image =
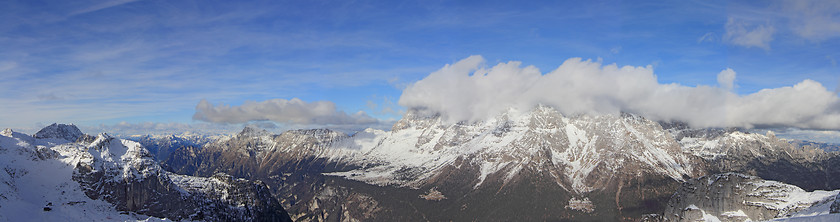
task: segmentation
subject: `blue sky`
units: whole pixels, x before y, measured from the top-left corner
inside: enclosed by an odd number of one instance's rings
[[[650,66],[661,84],[675,83],[686,86],[718,85],[717,75],[728,67],[738,73],[733,92],[743,96],[765,89],[794,85],[806,79],[814,80],[836,95],[840,79],[840,4],[835,1],[578,1],[526,1],[143,1],[3,1],[0,5],[0,95],[0,127],[29,128],[56,122],[90,126],[146,125],[150,123],[187,124],[214,122],[211,118],[194,118],[202,99],[215,107],[223,104],[236,109],[249,101],[261,104],[285,104],[297,97],[301,109],[334,103],[334,111],[325,111],[328,118],[316,121],[299,121],[294,118],[268,118],[285,127],[330,123],[332,119],[351,126],[387,125],[389,120],[399,119],[405,108],[397,103],[405,88],[447,65],[474,55],[482,55],[489,67],[499,62],[522,61],[523,66],[533,65],[544,73],[552,71],[569,58],[578,57],[621,66]],[[354,119],[360,116],[377,119],[381,122]]]

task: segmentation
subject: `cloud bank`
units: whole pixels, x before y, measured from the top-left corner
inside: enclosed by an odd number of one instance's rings
[[[335,104],[329,101],[325,101],[305,102],[296,98],[290,100],[280,99],[273,99],[260,102],[252,101],[247,101],[240,106],[214,105],[203,99],[197,104],[193,120],[206,121],[206,122],[234,124],[241,123],[247,123],[253,121],[273,121],[278,123],[291,124],[318,125],[343,125],[376,124],[378,120],[361,111],[355,114],[349,115],[342,111],[337,110]]]
[[[735,71],[727,69],[718,74],[719,86],[684,86],[676,83],[660,84],[651,66],[641,67],[609,65],[603,65],[599,62],[577,58],[568,59],[553,71],[543,74],[534,66],[522,67],[521,62],[500,63],[490,68],[484,66],[485,60],[480,56],[472,56],[447,66],[406,87],[398,103],[406,108],[425,110],[440,113],[449,121],[477,121],[495,116],[510,108],[528,110],[539,104],[552,106],[566,115],[587,114],[617,114],[622,111],[640,114],[654,120],[687,122],[695,127],[728,127],[785,126],[820,129],[840,129],[840,99],[817,81],[805,80],[792,86],[761,90],[747,95],[739,95],[730,91],[735,85]]]
[[[238,125],[203,123],[177,123],[143,122],[137,123],[122,122],[110,125],[102,124],[95,126],[79,126],[82,131],[87,134],[94,135],[101,133],[107,133],[111,135],[120,136],[143,135],[171,135],[186,134],[209,135],[225,135],[234,134],[242,130],[242,126]]]

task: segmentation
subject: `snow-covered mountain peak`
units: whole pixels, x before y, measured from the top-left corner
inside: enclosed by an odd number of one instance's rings
[[[92,142],[87,146],[92,150],[91,152],[95,151],[99,152],[101,158],[106,158],[110,161],[114,161],[110,158],[118,157],[120,160],[127,161],[131,159],[138,158],[149,157],[150,155],[147,150],[142,147],[139,143],[133,141],[120,139],[109,135],[105,133],[100,133],[93,142]]]
[[[505,184],[521,172],[546,172],[554,177],[560,187],[580,193],[585,193],[603,186],[605,181],[596,180],[589,176],[597,169],[602,173],[647,172],[666,175],[678,181],[685,175],[693,175],[692,167],[673,137],[657,123],[635,115],[579,115],[568,117],[551,107],[538,106],[531,110],[523,112],[516,109],[511,109],[488,120],[472,122],[445,123],[439,115],[422,115],[416,112],[410,112],[394,126],[395,131],[378,133],[374,140],[369,136],[351,137],[351,140],[366,140],[355,143],[341,143],[340,145],[354,144],[347,149],[360,150],[364,155],[363,159],[379,161],[374,167],[333,174],[376,184],[393,184],[416,187],[429,183],[448,166],[464,161],[478,169],[474,186],[479,187],[490,177],[496,178]],[[622,170],[630,167],[634,170]]]
[[[29,135],[14,131],[9,128],[7,128],[1,132],[0,131],[0,135],[11,138],[13,138],[24,141],[30,144],[34,144],[34,140],[36,139]]]
[[[327,129],[302,129],[300,130],[290,130],[282,133],[281,135],[287,134],[292,135],[303,137],[310,137],[316,139],[320,143],[325,143],[338,140],[344,138],[348,137],[347,134],[340,132]]]
[[[268,136],[272,134],[263,129],[260,129],[249,126],[245,126],[241,132],[236,135],[239,137],[245,138],[250,137],[255,137]]]
[[[75,125],[71,124],[70,125],[54,123],[38,131],[34,136],[35,138],[42,139],[50,138],[63,139],[72,142],[76,141],[80,137],[84,135]]]
[[[10,128],[8,128],[4,129],[1,133],[0,131],[0,135],[4,136],[11,137],[14,131]]]

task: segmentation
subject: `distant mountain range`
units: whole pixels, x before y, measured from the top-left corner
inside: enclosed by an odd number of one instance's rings
[[[510,110],[491,119],[472,123],[446,121],[440,116],[410,111],[388,131],[370,129],[349,135],[328,129],[292,130],[276,135],[248,126],[237,135],[216,137],[189,135],[132,136],[119,139],[107,135],[87,136],[67,125],[51,125],[33,136],[4,131],[0,148],[0,157],[7,159],[26,159],[5,167],[30,171],[49,162],[67,173],[62,186],[76,188],[73,198],[103,206],[110,203],[115,209],[96,211],[98,216],[143,218],[147,216],[190,219],[229,220],[367,221],[532,221],[536,220],[607,221],[769,220],[790,218],[824,220],[840,219],[840,202],[836,201],[840,186],[840,152],[830,152],[832,145],[780,139],[771,133],[759,134],[733,129],[695,129],[679,122],[655,122],[633,114],[565,116],[551,107],[540,106],[530,110]],[[0,193],[0,212],[6,215],[10,200],[34,202],[34,206],[49,198],[27,198],[22,191],[6,185]],[[23,184],[22,179],[1,178],[8,184]],[[71,201],[55,199],[53,205]],[[86,209],[65,207],[67,211]]]

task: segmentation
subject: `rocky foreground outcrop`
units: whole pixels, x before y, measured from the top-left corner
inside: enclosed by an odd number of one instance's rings
[[[835,203],[835,198],[840,190],[830,191],[824,191],[820,190],[808,192],[796,186],[774,181],[764,180],[758,177],[735,173],[727,173],[706,176],[688,181],[676,192],[669,202],[664,214],[665,218],[671,221],[700,221],[709,220],[713,218],[722,221],[759,221],[792,216],[801,211],[820,205],[830,205]]]
[[[262,182],[239,179],[223,174],[218,174],[211,177],[197,177],[178,175],[163,170],[148,151],[138,143],[113,137],[103,133],[95,137],[82,134],[74,125],[53,124],[32,137],[6,130],[0,139],[0,157],[8,162],[4,168],[8,172],[16,172],[14,176],[2,181],[9,186],[0,197],[11,197],[18,202],[33,202],[30,193],[44,192],[36,189],[58,189],[62,192],[37,198],[46,200],[44,211],[50,211],[54,206],[57,210],[88,211],[83,205],[91,205],[102,199],[120,212],[177,220],[226,221],[291,221],[290,217]],[[31,180],[49,180],[48,176],[40,175],[39,169],[51,169],[56,181],[68,179],[52,187],[36,181],[35,187],[29,185]],[[88,219],[116,219],[105,212],[103,218],[85,214],[67,218]],[[80,190],[86,197],[72,196]],[[20,218],[12,214],[9,218]],[[103,211],[100,205],[96,210]]]

